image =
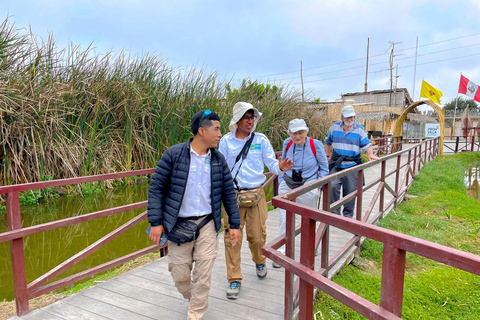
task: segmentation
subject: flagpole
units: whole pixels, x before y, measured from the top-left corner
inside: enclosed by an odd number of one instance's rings
[[[457,92],[457,94],[456,101],[454,111],[454,115],[452,127],[453,127],[453,135],[455,135],[455,128],[456,112],[457,106],[459,94],[458,90]],[[462,78],[462,73],[460,74],[461,76]],[[460,80],[461,82],[461,79]]]

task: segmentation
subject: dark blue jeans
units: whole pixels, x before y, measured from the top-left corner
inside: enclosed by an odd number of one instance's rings
[[[332,204],[340,199],[340,190],[343,186],[343,193],[342,197],[344,197],[357,189],[358,176],[358,172],[353,172],[339,179],[335,180],[331,183],[331,191],[330,200]],[[353,218],[354,213],[355,203],[356,197],[350,201],[346,203],[343,207],[343,216],[346,217]],[[334,168],[329,173],[332,174],[346,169]],[[340,207],[332,212],[340,216]]]

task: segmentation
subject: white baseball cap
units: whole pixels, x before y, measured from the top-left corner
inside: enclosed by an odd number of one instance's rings
[[[309,130],[309,129],[304,120],[305,119],[294,119],[289,122],[288,131],[293,133],[299,131],[304,130],[308,132]]]
[[[352,105],[347,105],[343,107],[341,111],[342,116],[346,118],[352,117],[356,115],[354,108]]]

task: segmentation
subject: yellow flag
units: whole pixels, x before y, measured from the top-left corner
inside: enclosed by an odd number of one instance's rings
[[[440,104],[440,99],[442,96],[442,92],[429,84],[425,81],[422,81],[422,85],[421,90],[420,97],[428,98],[437,103]]]

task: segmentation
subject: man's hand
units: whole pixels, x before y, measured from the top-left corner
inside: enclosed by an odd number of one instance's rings
[[[240,239],[240,233],[239,229],[230,229],[229,231],[230,235],[230,239],[232,242],[232,246],[235,246],[238,242]]]
[[[161,225],[157,226],[151,227],[149,238],[154,244],[158,245],[162,234],[164,232],[164,228],[163,225]]]
[[[279,160],[279,166],[282,171],[285,172],[289,170],[293,167],[293,160],[292,160],[287,157],[285,160]]]
[[[369,162],[370,161],[379,160],[379,156],[378,158],[377,156],[373,154],[373,151],[372,153],[368,153]]]

